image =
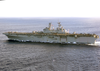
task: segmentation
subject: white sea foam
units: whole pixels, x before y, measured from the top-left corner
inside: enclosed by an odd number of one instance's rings
[[[97,41],[96,40],[95,45],[99,45],[100,47],[100,41]]]
[[[100,46],[100,41],[96,41],[95,44],[88,44],[91,45],[96,46]]]

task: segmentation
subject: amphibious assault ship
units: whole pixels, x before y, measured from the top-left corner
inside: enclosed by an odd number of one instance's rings
[[[99,36],[95,34],[90,34],[82,33],[78,33],[72,32],[74,33],[69,33],[69,30],[65,30],[61,25],[59,21],[58,23],[58,27],[56,29],[52,28],[52,24],[50,23],[49,22],[49,26],[43,29],[43,31],[37,32],[36,31],[28,32],[24,33],[26,32],[6,32],[2,34],[5,34],[9,39],[9,40],[24,41],[24,42],[28,41],[35,42],[43,42],[47,43],[45,42],[50,43],[58,43],[73,44],[95,44],[96,39],[100,37]]]

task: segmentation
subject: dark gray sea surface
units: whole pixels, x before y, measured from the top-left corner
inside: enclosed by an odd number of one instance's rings
[[[57,25],[58,19],[60,21],[62,25],[65,29],[69,29],[70,33],[76,32],[77,33],[94,33],[100,36],[100,20],[99,18],[34,18],[29,19],[15,18],[1,18],[0,21],[0,71],[100,71],[100,38],[95,42],[98,44],[94,45],[75,45],[57,44],[43,43],[29,42],[25,42],[9,41],[7,37],[1,33],[3,33],[9,31],[16,31],[25,32],[40,31],[47,26],[49,22],[52,22],[53,26],[54,27],[56,28],[58,24]]]

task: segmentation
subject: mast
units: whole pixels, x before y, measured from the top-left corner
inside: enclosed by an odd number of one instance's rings
[[[61,25],[59,21],[58,23],[59,29],[61,26]]]
[[[50,22],[49,25],[49,31],[51,28],[52,24]]]

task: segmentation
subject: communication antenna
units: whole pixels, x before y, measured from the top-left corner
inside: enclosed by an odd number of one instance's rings
[[[61,25],[61,23],[60,25],[61,21],[60,23],[58,19],[58,25],[60,29]]]

